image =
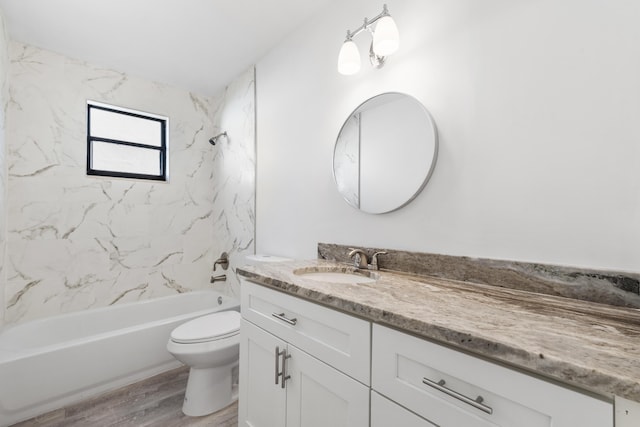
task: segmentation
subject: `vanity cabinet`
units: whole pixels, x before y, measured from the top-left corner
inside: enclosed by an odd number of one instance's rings
[[[240,346],[240,384],[239,425],[257,427],[311,427],[338,426],[369,427],[370,323],[243,280],[242,285],[241,305],[242,315]]]
[[[405,407],[436,425],[443,427],[487,427],[491,426],[512,427],[613,427],[613,408],[612,404],[477,358],[389,328],[374,324],[372,343],[372,389]]]
[[[265,287],[243,280],[241,295],[240,389],[239,426],[268,427],[316,426],[383,427],[394,426],[413,427],[613,427],[614,419],[612,403],[462,352]]]

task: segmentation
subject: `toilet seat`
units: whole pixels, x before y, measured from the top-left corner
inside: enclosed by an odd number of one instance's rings
[[[171,334],[171,341],[181,344],[193,344],[219,340],[231,337],[239,333],[241,316],[239,312],[235,311],[224,311],[215,313],[197,318],[181,325],[174,329]]]

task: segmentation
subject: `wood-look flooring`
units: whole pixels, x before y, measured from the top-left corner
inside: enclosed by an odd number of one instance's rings
[[[148,426],[169,427],[187,426],[192,427],[234,427],[238,426],[237,411],[237,402],[213,414],[202,417],[189,417],[183,414],[181,410],[189,370],[185,367],[157,375],[151,378],[70,406],[62,408],[14,425],[14,427],[106,427],[110,426],[127,427],[144,427]]]

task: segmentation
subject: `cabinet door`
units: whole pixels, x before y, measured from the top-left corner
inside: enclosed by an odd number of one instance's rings
[[[369,427],[369,388],[295,347],[290,344],[288,351],[291,357],[287,361],[287,375],[291,375],[286,384],[287,392],[287,427]]]
[[[615,427],[636,427],[640,426],[640,402],[631,401],[617,396],[615,398]]]
[[[276,366],[276,348],[286,350],[286,343],[243,319],[241,322],[240,341],[239,404],[239,426],[246,427],[285,427],[286,401],[286,390],[275,384]]]
[[[392,426],[407,427],[437,427],[437,426],[405,409],[375,392],[371,391],[371,427],[388,427]]]

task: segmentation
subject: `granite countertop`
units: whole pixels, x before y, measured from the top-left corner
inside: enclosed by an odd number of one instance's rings
[[[425,276],[410,275],[396,272],[378,271],[379,279],[371,283],[349,284],[318,282],[293,273],[298,269],[318,269],[327,271],[335,267],[354,270],[346,264],[320,260],[307,260],[239,267],[238,273],[254,282],[382,324],[459,348],[465,351],[591,391],[610,399],[615,395],[640,402],[640,310],[624,308],[523,291]]]

